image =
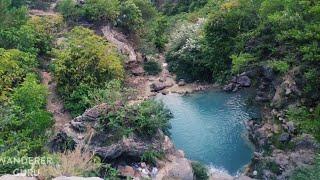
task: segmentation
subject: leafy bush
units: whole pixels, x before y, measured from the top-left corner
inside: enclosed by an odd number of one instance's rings
[[[59,29],[62,25],[63,19],[59,16],[41,17],[36,17],[28,18],[27,10],[25,7],[15,8],[11,8],[10,1],[6,0],[7,1],[1,1],[0,5],[3,10],[1,13],[2,20],[0,23],[0,47],[7,49],[16,49],[36,55],[42,55],[51,49],[52,41],[52,37]]]
[[[169,110],[165,108],[163,104],[156,101],[151,100],[147,100],[138,105],[127,105],[123,107],[119,107],[113,112],[108,113],[107,117],[102,118],[100,123],[102,127],[107,129],[107,131],[111,131],[118,134],[120,138],[124,135],[128,135],[131,133],[135,133],[142,136],[148,137],[152,137],[157,131],[159,128],[163,131],[168,134],[168,131],[170,127],[169,121],[172,116]]]
[[[206,50],[205,55],[206,61],[206,65],[213,73],[213,79],[216,80],[223,79],[224,72],[228,71],[232,62],[230,58],[232,54],[238,54],[236,44],[238,36],[245,32],[249,32],[257,26],[258,22],[258,18],[256,12],[255,5],[253,1],[240,0],[235,0],[221,5],[220,10],[212,13],[209,18],[205,26],[205,34]],[[240,42],[242,41],[240,38]]]
[[[154,5],[148,0],[133,0],[134,4],[139,8],[142,14],[142,18],[145,20],[149,20],[157,16],[158,14],[158,13]]]
[[[51,51],[54,39],[57,35],[60,31],[61,32],[64,27],[63,17],[59,15],[56,15],[52,16],[47,16],[41,17],[35,16],[29,19],[27,23],[28,26],[32,27],[34,31],[34,35],[36,39],[35,43],[35,47],[39,50],[37,50],[39,55],[43,55],[50,51]]]
[[[304,77],[305,81],[306,81],[304,89],[305,95],[305,97],[308,97],[307,100],[313,103],[318,102],[316,101],[320,99],[320,71],[318,70],[314,67],[307,69],[306,70],[303,77]]]
[[[141,28],[142,24],[143,24],[142,13],[138,6],[132,1],[134,0],[127,0],[123,2],[122,2],[120,10],[120,15],[118,18],[117,23],[118,25],[126,30],[131,31],[136,31]]]
[[[76,1],[72,0],[60,0],[57,5],[57,9],[63,16],[66,20],[73,21],[77,22],[78,21],[84,16],[84,10],[78,7],[76,3]]]
[[[90,20],[97,23],[100,22],[98,23],[109,21],[114,22],[120,13],[120,4],[119,0],[87,0],[83,6],[84,12],[85,17]]]
[[[208,174],[208,170],[205,166],[198,162],[193,162],[191,163],[194,174],[196,180],[208,180],[209,178]]]
[[[189,12],[193,11],[198,8],[203,6],[209,1],[207,0],[189,0],[187,1],[183,0],[179,0],[177,1],[166,1],[166,2],[161,8],[160,6],[160,10],[164,12],[164,13],[168,15],[172,15],[177,14],[183,12]]]
[[[244,71],[245,68],[248,68],[250,62],[251,63],[256,60],[255,59],[252,55],[245,53],[240,53],[238,56],[234,55],[231,56],[232,62],[232,73],[235,74],[239,74]]]
[[[2,157],[12,157],[35,156],[41,155],[44,151],[44,146],[47,142],[48,138],[47,130],[53,125],[51,114],[46,111],[45,108],[47,92],[45,87],[39,83],[35,75],[33,74],[28,74],[24,81],[13,93],[9,103],[1,108],[0,113],[1,114],[0,119],[0,151]],[[13,170],[22,165],[17,165],[12,166],[10,165],[2,165],[0,168],[0,172],[7,173],[12,173]]]
[[[149,61],[144,63],[143,67],[147,74],[152,75],[158,75],[162,70],[162,69],[158,62],[154,61]]]
[[[270,66],[274,71],[279,73],[282,74],[286,73],[289,69],[289,64],[285,61],[269,61],[268,64],[269,68]]]
[[[36,60],[34,56],[29,54],[30,53],[25,53],[18,50],[13,49],[11,50],[7,50],[0,48],[0,101],[5,99],[7,98],[7,94],[11,92],[13,88],[18,86],[23,80],[25,78],[26,74],[32,71],[37,65],[37,64]]]
[[[163,153],[158,152],[154,151],[146,151],[146,153],[145,151],[141,157],[141,161],[143,162],[147,162],[149,164],[156,165],[156,160],[159,159],[163,158],[164,157]]]
[[[89,92],[102,86],[107,82],[116,79],[121,81],[124,77],[124,71],[121,57],[112,45],[105,41],[103,38],[96,35],[91,30],[81,27],[76,27],[68,34],[68,38],[62,45],[60,49],[55,52],[57,59],[54,63],[54,69],[55,77],[57,81],[58,89],[60,93],[66,102],[66,107],[70,110],[73,115],[78,115],[84,111],[89,105],[85,98],[86,98]]]
[[[203,47],[201,44],[201,39],[200,31],[203,23],[200,19],[200,21],[196,23],[181,22],[183,23],[176,26],[178,27],[170,36],[170,40],[167,46],[166,58],[169,65],[169,70],[173,72],[177,75],[177,79],[184,79],[188,81],[201,80],[205,80],[210,81],[212,78],[212,72],[206,65],[206,61],[203,57]]]
[[[318,105],[313,112],[310,112],[306,107],[294,108],[289,109],[287,113],[289,120],[293,120],[299,127],[302,132],[309,133],[313,134],[315,138],[319,141],[320,141],[320,105]]]

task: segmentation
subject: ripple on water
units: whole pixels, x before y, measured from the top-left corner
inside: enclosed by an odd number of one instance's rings
[[[172,112],[174,117],[171,121],[172,128],[171,131],[171,137],[176,146],[180,149],[184,150],[188,158],[222,169],[233,175],[234,175],[246,165],[251,159],[253,152],[252,146],[246,139],[244,135],[246,132],[243,121],[253,116],[257,116],[259,111],[253,108],[248,109],[245,102],[248,95],[244,93],[238,93],[230,94],[218,91],[213,91],[211,92],[195,94],[188,96],[181,96],[174,94],[170,94],[166,96],[160,95],[156,99],[162,100],[165,104]]]

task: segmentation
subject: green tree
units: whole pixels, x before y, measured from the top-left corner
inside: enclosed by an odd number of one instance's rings
[[[142,15],[141,11],[137,5],[132,1],[134,0],[126,0],[128,1],[124,1],[121,5],[120,12],[121,12],[117,22],[118,22],[118,25],[128,31],[136,31],[141,28],[141,27],[143,23]]]
[[[116,20],[120,13],[120,4],[119,0],[87,0],[84,5],[85,16],[90,20],[96,22],[102,22],[111,21],[111,22]]]
[[[57,9],[63,16],[66,20],[69,20],[69,22],[76,21],[80,20],[84,13],[82,8],[81,10],[81,8],[77,6],[76,1],[72,0],[60,0],[57,5]]]
[[[39,156],[45,151],[44,147],[48,139],[48,129],[53,125],[51,114],[46,111],[45,108],[47,92],[46,88],[38,82],[35,74],[28,74],[22,84],[16,88],[12,95],[12,97],[7,105],[2,105],[0,112],[0,153],[0,157],[12,157],[35,156]],[[11,165],[5,164],[0,167],[0,173],[12,173],[13,169],[22,168],[29,165],[17,164]]]
[[[236,38],[242,33],[247,32],[257,27],[258,22],[258,18],[255,5],[253,1],[239,0],[233,0],[222,5],[219,11],[212,13],[209,18],[205,27],[206,53],[206,57],[208,60],[208,66],[213,72],[213,78],[217,80],[223,77],[224,72],[229,70],[231,64],[231,60],[230,58],[232,54],[237,53],[235,44],[237,43]]]
[[[122,81],[124,77],[124,70],[121,57],[113,46],[101,37],[94,34],[94,32],[88,29],[81,27],[75,27],[67,36],[66,41],[62,43],[61,49],[56,50],[56,55],[57,59],[54,63],[54,71],[58,86],[58,89],[63,98],[67,101],[68,106],[78,106],[78,99],[87,94],[90,90],[103,86],[105,83],[115,79]],[[74,115],[82,112],[86,107],[73,109]]]

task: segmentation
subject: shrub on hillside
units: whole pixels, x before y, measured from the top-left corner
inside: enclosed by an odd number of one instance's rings
[[[308,108],[307,107],[293,108],[289,109],[287,113],[288,119],[293,121],[297,124],[300,129],[301,132],[308,133],[312,134],[319,142],[320,140],[320,104],[314,108],[313,112],[310,112]]]
[[[118,17],[117,24],[119,26],[130,32],[131,31],[133,32],[139,30],[143,24],[142,13],[138,6],[132,1],[134,0],[127,0],[121,3],[120,13],[120,16]]]
[[[145,62],[143,66],[144,69],[147,74],[152,75],[158,75],[162,70],[162,69],[158,62],[154,61],[147,61],[149,62]]]
[[[169,120],[173,117],[169,110],[165,108],[163,104],[153,100],[145,101],[138,105],[127,105],[123,107],[118,107],[116,111],[108,113],[105,117],[101,119],[100,124],[102,127],[108,131],[118,135],[119,138],[122,138],[123,135],[130,135],[131,133],[135,133],[139,135],[147,137],[151,137],[156,134],[157,130],[159,129],[163,131],[167,134],[170,127]]]
[[[191,163],[194,174],[196,180],[208,180],[209,178],[208,174],[208,170],[205,166],[198,162],[193,162]]]
[[[54,69],[55,77],[57,81],[58,89],[63,98],[66,102],[66,107],[70,110],[73,115],[78,115],[84,111],[89,105],[85,98],[87,97],[88,93],[94,89],[97,89],[104,86],[108,82],[115,79],[122,81],[124,77],[124,70],[121,57],[113,46],[101,37],[94,34],[94,32],[88,29],[81,27],[75,27],[67,36],[66,41],[62,43],[61,49],[56,50],[56,55],[57,59],[54,63]]]
[[[84,11],[84,15],[87,19],[96,23],[107,22],[107,21],[114,22],[119,15],[120,13],[120,1],[118,0],[86,0],[84,5],[83,6]]]
[[[7,50],[0,48],[0,101],[3,100],[7,98],[7,94],[11,92],[13,88],[17,87],[23,80],[25,78],[26,74],[32,71],[38,65],[34,56],[29,54],[30,53],[25,53],[18,50],[13,49],[11,50]]]
[[[0,147],[1,157],[17,157],[30,156],[32,157],[41,155],[44,151],[44,147],[48,139],[48,129],[53,125],[51,114],[47,112],[45,108],[46,102],[47,91],[45,87],[41,85],[34,74],[28,74],[23,83],[15,89],[8,104],[1,107],[0,112]],[[16,168],[28,166],[24,164],[2,164],[0,168],[0,173],[12,173]]]
[[[193,81],[197,80],[210,81],[212,78],[212,73],[211,69],[207,67],[207,60],[203,58],[203,47],[201,43],[201,36],[200,32],[203,24],[203,20],[200,20],[196,23],[182,22],[177,25],[177,29],[169,36],[171,37],[167,47],[166,59],[169,65],[169,70],[173,72],[177,75],[177,79],[184,79],[188,81]]]

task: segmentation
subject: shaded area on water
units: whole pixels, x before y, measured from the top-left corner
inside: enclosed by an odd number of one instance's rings
[[[255,107],[248,108],[246,101],[249,95],[243,92],[229,94],[221,91],[211,91],[204,93],[194,94],[187,96],[181,96],[174,94],[170,94],[166,96],[161,95],[157,96],[157,100],[162,100],[166,106],[170,109],[174,116],[171,122],[172,127],[171,131],[171,138],[176,146],[184,151],[189,159],[201,162],[208,165],[212,165],[217,168],[221,168],[231,174],[234,175],[250,162],[253,152],[253,148],[246,138],[246,130],[243,121],[252,118],[259,117],[259,109]]]

